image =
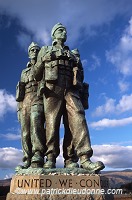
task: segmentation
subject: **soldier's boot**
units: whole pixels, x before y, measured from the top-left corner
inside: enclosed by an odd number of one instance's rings
[[[65,160],[64,163],[64,168],[79,168],[79,166],[77,162],[73,160],[69,159],[70,160]]]
[[[35,152],[35,153],[32,158],[31,161],[31,167],[34,168],[43,168],[44,160],[43,155],[39,152]]]
[[[31,164],[31,160],[26,160],[24,163],[24,165],[22,167],[25,169],[29,168]]]
[[[31,163],[31,161],[30,160],[26,160],[22,163],[25,163],[22,165],[18,165],[15,169],[15,171],[19,171],[21,169],[28,169],[30,167]]]
[[[94,162],[96,163],[92,162],[89,158],[86,157],[88,156],[81,156],[80,159],[81,167],[87,170],[88,170],[89,173],[94,173],[98,174],[100,170],[104,169],[105,168],[104,164],[100,161]]]
[[[43,168],[48,169],[56,168],[56,159],[52,157],[53,158],[49,157],[51,158],[47,158],[47,159],[43,167]]]

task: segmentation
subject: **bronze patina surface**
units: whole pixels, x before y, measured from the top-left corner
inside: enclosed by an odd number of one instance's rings
[[[89,85],[83,82],[84,78],[84,72],[80,57],[80,53],[78,49],[71,50],[65,44],[67,37],[67,29],[60,23],[56,23],[51,31],[52,45],[50,46],[43,46],[40,48],[37,43],[32,42],[28,49],[28,53],[30,60],[27,65],[26,69],[22,70],[21,79],[17,84],[16,99],[18,102],[18,118],[21,124],[23,157],[24,165],[16,167],[16,173],[23,169],[39,168],[50,169],[56,168],[56,160],[60,152],[60,139],[59,134],[61,119],[63,116],[64,132],[63,149],[64,167],[73,169],[79,167],[78,161],[80,161],[80,167],[84,169],[89,173],[97,173],[104,168],[104,164],[100,161],[93,163],[90,159],[93,154],[88,127],[85,116],[85,109],[89,109],[88,100],[89,93],[88,91]]]

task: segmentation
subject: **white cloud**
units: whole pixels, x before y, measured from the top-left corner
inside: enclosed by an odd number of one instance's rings
[[[84,60],[81,60],[83,67],[88,67],[88,60],[86,59],[82,59]]]
[[[100,66],[100,58],[98,57],[94,54],[91,55],[92,61],[90,62],[92,62],[89,67],[89,69],[88,67],[89,71],[93,71],[98,67]]]
[[[6,90],[0,89],[0,118],[2,118],[8,111],[15,112],[16,110],[16,106],[17,104],[15,98],[12,94],[8,94],[8,92]]]
[[[85,67],[89,70],[87,71],[93,71],[98,67],[100,66],[100,58],[94,54],[91,55],[89,61],[90,59],[90,62],[86,59],[81,60],[83,67]]]
[[[21,139],[21,135],[19,134],[8,133],[6,134],[0,134],[0,137],[2,137],[8,140],[17,140]]]
[[[116,127],[123,126],[131,124],[132,126],[132,117],[127,117],[129,118],[117,119],[109,119],[105,118],[96,122],[93,122],[88,125],[91,126],[93,128],[98,129],[96,130],[110,127]]]
[[[130,95],[123,95],[119,102],[116,106],[116,110],[121,113],[128,111],[132,111],[132,94]]]
[[[11,147],[6,147],[4,148],[0,148],[0,162],[1,160],[0,164],[0,168],[15,168],[16,166],[21,164],[22,156],[23,154],[21,150]]]
[[[17,40],[20,45],[21,45],[23,49],[25,49],[26,52],[27,50],[27,46],[29,46],[29,45],[32,41],[31,36],[28,34],[22,32],[21,31],[17,37]]]
[[[111,98],[106,98],[106,101],[104,105],[98,106],[95,110],[92,115],[95,116],[101,116],[106,114],[115,112],[115,104],[116,100]]]
[[[107,166],[105,167],[116,168],[131,168],[132,166],[132,146],[125,146],[115,145],[111,145],[107,144],[109,145],[94,145],[92,146],[94,151],[94,157],[93,155],[92,159],[94,162],[100,160]]]
[[[34,34],[36,39],[44,42],[44,44],[49,44],[50,38],[50,32],[53,25],[58,22],[62,22],[68,28],[69,36],[69,40],[76,41],[82,36],[82,29],[83,33],[86,37],[91,34],[96,34],[96,27],[105,24],[103,23],[108,23],[118,14],[122,14],[126,13],[130,16],[132,8],[131,0],[122,0],[118,1],[112,0],[111,1],[107,0],[102,0],[98,1],[94,0],[90,1],[91,0],[83,0],[83,4],[81,0],[77,0],[76,2],[68,0],[64,2],[65,1],[58,0],[54,1],[54,0],[45,1],[41,0],[37,1],[27,0],[20,1],[16,0],[9,0],[11,1],[5,0],[4,1],[0,1],[1,13],[7,14],[11,16],[11,17],[15,17],[19,19],[21,23],[21,25]]]
[[[123,81],[119,80],[121,81],[118,81],[118,85],[120,89],[121,92],[125,92],[129,89],[129,85],[131,85],[127,82]]]
[[[118,72],[119,72],[125,76],[129,76],[132,75],[132,43],[132,16],[129,22],[129,26],[125,29],[119,42],[115,48],[108,51],[106,53],[107,60],[111,62],[116,67]]]
[[[131,112],[132,110],[132,94],[128,95],[123,95],[122,97],[116,105],[116,100],[111,98],[106,98],[106,100],[105,104],[102,105],[97,107],[93,113],[92,115],[95,116],[104,116],[104,115],[113,113],[116,114],[127,112]]]

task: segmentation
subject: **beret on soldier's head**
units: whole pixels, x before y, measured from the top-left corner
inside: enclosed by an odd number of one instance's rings
[[[38,47],[38,49],[40,49],[39,45],[36,43],[33,42],[29,45],[28,50],[28,54],[30,50],[30,49],[34,47]]]
[[[54,25],[51,32],[51,36],[53,37],[54,33],[58,28],[62,28],[67,29],[60,23],[58,23]]]

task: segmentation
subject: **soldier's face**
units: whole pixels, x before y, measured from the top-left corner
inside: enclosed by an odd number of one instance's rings
[[[37,47],[32,47],[29,52],[29,57],[30,59],[34,59],[37,58],[38,52],[39,52],[39,48]]]
[[[64,28],[61,27],[57,29],[54,33],[54,37],[59,40],[61,40],[65,42],[67,38],[67,33],[65,28]]]

